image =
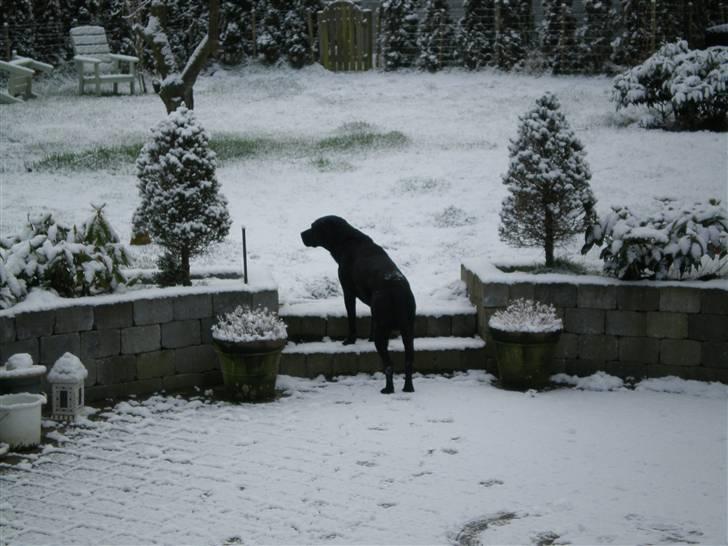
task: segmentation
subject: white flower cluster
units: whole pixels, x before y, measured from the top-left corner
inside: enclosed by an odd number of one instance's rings
[[[644,216],[633,212],[627,207],[612,207],[612,211],[587,230],[586,241],[581,253],[585,253],[593,246],[603,246],[600,256],[605,262],[605,270],[616,277],[627,280],[637,280],[645,278],[663,279],[669,277],[682,278],[685,274],[705,265],[705,258],[721,259],[728,255],[728,216],[725,209],[718,200],[711,200],[707,203],[696,203],[690,208],[678,208],[670,200],[662,200],[662,209],[651,215]]]
[[[120,270],[121,266],[129,265],[129,259],[125,248],[103,213],[104,205],[93,205],[94,215],[79,226],[69,226],[55,221],[50,213],[28,218],[28,223],[19,235],[0,239],[0,308],[8,308],[25,298],[30,287],[39,287],[55,290],[60,296],[75,297],[114,291],[120,285],[128,283]]]
[[[561,330],[563,326],[562,321],[556,314],[556,309],[551,305],[523,298],[512,301],[505,310],[497,311],[490,319],[488,324],[492,328],[508,332],[556,332]]]
[[[211,329],[213,338],[222,341],[257,341],[286,339],[287,335],[286,325],[276,314],[264,308],[253,309],[248,307],[237,306],[234,311],[218,316],[218,322]]]

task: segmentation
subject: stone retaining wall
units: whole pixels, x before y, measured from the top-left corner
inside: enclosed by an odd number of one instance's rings
[[[67,351],[78,355],[89,372],[86,382],[86,397],[89,401],[112,397],[149,393],[163,389],[173,390],[214,385],[222,382],[216,355],[212,347],[210,328],[218,314],[232,310],[237,305],[261,306],[278,311],[278,297],[276,289],[241,286],[235,283],[236,288],[173,288],[165,295],[165,289],[154,289],[154,296],[145,296],[144,290],[111,297],[83,298],[78,305],[60,307],[46,310],[0,314],[0,364],[14,353],[29,353],[36,364],[43,364],[50,368],[58,357]]]
[[[462,279],[466,283],[470,299],[478,308],[478,331],[487,342],[492,340],[486,323],[494,312],[506,306],[510,300],[523,297],[553,304],[564,322],[564,330],[557,348],[555,370],[581,376],[589,375],[601,369],[615,376],[640,378],[672,375],[688,379],[728,382],[728,281],[720,280],[701,283],[626,282],[594,276],[575,276],[567,282],[564,275],[529,275],[522,273],[504,273],[491,266],[476,263],[462,266]],[[487,343],[488,369],[495,371],[494,343]]]

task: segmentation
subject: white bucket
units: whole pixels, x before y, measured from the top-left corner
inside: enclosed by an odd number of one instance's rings
[[[7,443],[12,447],[31,446],[40,443],[41,433],[41,406],[46,403],[46,398],[43,394],[23,393],[0,395],[0,443]]]

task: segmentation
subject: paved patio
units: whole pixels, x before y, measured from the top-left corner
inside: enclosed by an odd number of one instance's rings
[[[281,377],[286,396],[271,404],[236,405],[200,399],[158,396],[142,401],[123,402],[69,428],[50,433],[54,441],[19,464],[0,463],[0,543],[4,545],[61,544],[289,544],[298,543],[437,544],[544,544],[722,543],[726,536],[726,401],[724,397],[628,391],[596,392],[562,389],[539,394],[502,391],[490,385],[490,376],[480,371],[449,378],[417,377],[414,395],[380,396],[381,377],[359,376],[332,382]]]

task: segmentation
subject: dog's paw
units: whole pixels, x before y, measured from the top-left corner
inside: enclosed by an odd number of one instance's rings
[[[403,392],[410,393],[416,392],[412,384],[405,384],[403,388]]]
[[[383,394],[392,394],[394,393],[394,389],[393,387],[389,385],[379,391]]]

